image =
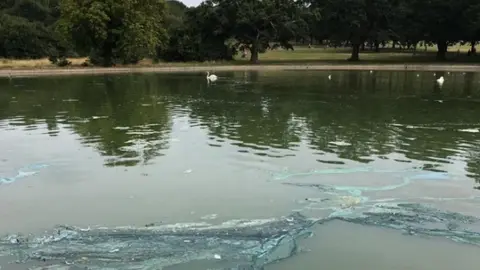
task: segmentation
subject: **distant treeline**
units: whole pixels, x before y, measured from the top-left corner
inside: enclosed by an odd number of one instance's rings
[[[306,44],[327,44],[333,46],[348,46],[352,48],[351,60],[358,60],[362,48],[366,45],[377,51],[387,43],[415,49],[419,45],[437,45],[437,60],[445,60],[448,47],[458,43],[471,45],[470,54],[476,54],[475,44],[480,40],[480,1],[476,0],[261,0],[207,0],[197,7],[189,8],[179,1],[149,0],[2,0],[0,4],[0,58],[21,58],[25,59],[49,57],[55,63],[65,63],[64,58],[76,56],[88,56],[89,64],[109,66],[117,64],[134,64],[145,57],[167,61],[188,61],[231,60],[235,54],[249,52],[251,62],[258,62],[259,53],[278,47],[291,48],[291,42],[302,42]]]

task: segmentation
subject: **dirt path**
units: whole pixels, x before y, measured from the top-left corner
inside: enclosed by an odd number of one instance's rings
[[[344,64],[327,64],[321,65],[317,64],[313,65],[286,65],[239,65],[205,66],[178,66],[140,67],[126,67],[104,68],[59,68],[37,69],[0,69],[0,77],[25,77],[48,76],[75,75],[89,75],[110,74],[133,73],[151,73],[155,72],[159,73],[178,72],[233,71],[260,70],[265,71],[298,70],[381,70],[400,71],[404,70],[411,71],[441,71],[464,72],[480,72],[480,65],[469,65],[429,64],[356,64],[352,65]]]

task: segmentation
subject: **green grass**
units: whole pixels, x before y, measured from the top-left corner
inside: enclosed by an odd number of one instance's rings
[[[281,49],[271,50],[259,55],[259,60],[260,64],[270,65],[275,64],[376,64],[425,63],[440,63],[435,60],[436,51],[436,47],[419,48],[415,54],[411,51],[387,48],[379,50],[381,52],[374,52],[370,50],[360,51],[360,62],[347,62],[351,52],[351,48],[327,48],[321,47],[309,48],[305,46],[295,46],[295,51],[289,51]],[[229,65],[249,65],[249,55],[245,58],[238,57],[233,61],[227,61],[207,62],[201,63],[197,62],[177,63],[155,63],[147,59],[140,62],[136,67],[145,67],[162,66],[167,67]],[[31,69],[56,68],[56,66],[51,64],[48,59],[30,60],[20,60],[0,59],[0,69]],[[468,57],[466,53],[470,47],[468,46],[451,46],[447,55],[447,63],[450,64],[480,63],[480,56]],[[70,59],[73,64],[71,67],[79,67],[85,61],[85,57],[76,59]]]
[[[330,63],[347,64],[346,59],[350,58],[351,49],[347,48],[336,49],[332,48],[312,48],[297,46],[294,51],[289,51],[281,49],[271,51],[270,50],[263,54],[260,54],[259,59],[260,63],[265,64],[272,64],[279,63],[288,64],[311,63],[326,64]],[[398,49],[392,50],[391,48],[387,49],[381,49],[379,53],[368,50],[360,52],[360,62],[357,64],[368,63],[431,63],[436,62],[436,48],[428,46],[426,51],[422,48],[418,49],[414,55],[412,51],[405,51]],[[480,56],[468,57],[466,54],[469,48],[468,46],[457,46],[449,48],[447,55],[447,61],[450,63],[480,63]],[[247,63],[249,58],[241,58],[237,56],[236,61]],[[356,64],[353,62],[347,62],[350,64]],[[460,54],[458,54],[457,50],[460,50]]]

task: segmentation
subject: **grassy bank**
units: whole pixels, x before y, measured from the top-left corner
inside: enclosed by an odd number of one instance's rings
[[[156,63],[147,59],[134,66],[119,66],[112,68],[81,67],[86,59],[82,58],[68,59],[73,63],[67,67],[60,68],[50,63],[48,59],[28,60],[20,60],[0,59],[0,77],[11,76],[54,74],[65,73],[74,74],[130,72],[134,71],[141,72],[197,71],[212,70],[248,70],[265,69],[284,69],[378,69],[401,70],[407,69],[412,70],[426,69],[431,70],[452,70],[475,71],[480,68],[480,57],[466,56],[468,47],[452,47],[447,56],[448,62],[435,62],[435,48],[422,49],[417,52],[387,49],[383,49],[381,52],[363,51],[360,56],[362,61],[356,62],[349,62],[345,60],[351,55],[349,49],[295,47],[295,51],[278,50],[268,51],[260,56],[260,65],[251,66],[247,58],[238,57],[234,61],[222,62],[211,62],[197,63],[193,62],[183,63]]]

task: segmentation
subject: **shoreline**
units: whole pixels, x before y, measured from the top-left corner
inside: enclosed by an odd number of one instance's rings
[[[197,66],[193,65],[189,66],[171,66],[137,67],[112,67],[114,68],[93,67],[79,68],[81,67],[59,68],[2,69],[0,69],[0,78],[4,77],[28,77],[51,76],[80,75],[124,74],[135,73],[168,73],[179,72],[234,71],[279,71],[302,70],[327,71],[366,70],[389,71],[440,71],[463,72],[480,72],[480,65],[470,64],[396,64],[278,64],[274,65],[223,65]]]

